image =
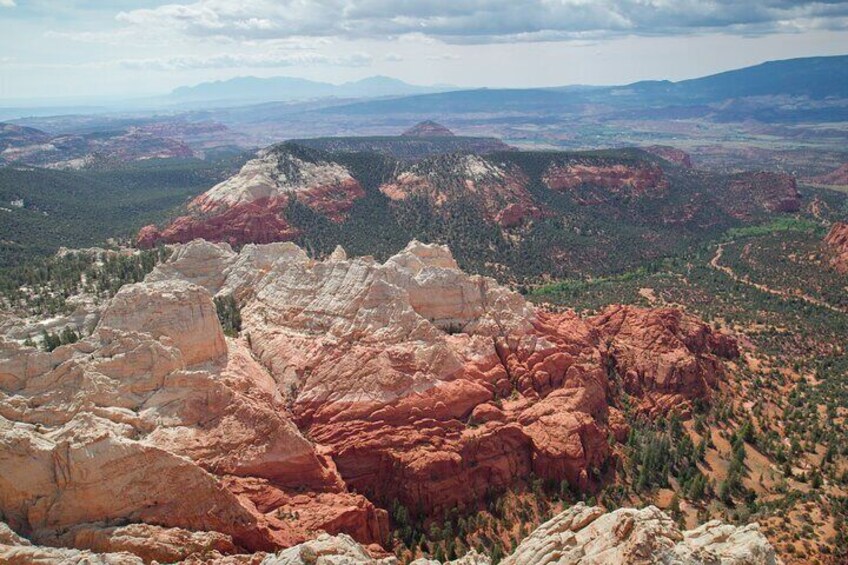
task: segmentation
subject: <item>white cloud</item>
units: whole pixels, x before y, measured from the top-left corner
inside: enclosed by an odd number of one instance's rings
[[[848,25],[848,3],[839,1],[803,0],[602,0],[453,0],[449,2],[401,0],[196,0],[186,4],[166,4],[155,8],[126,11],[118,14],[118,20],[130,25],[153,28],[167,27],[188,35],[254,39],[266,39],[304,36],[311,37],[380,38],[418,34],[451,43],[497,43],[511,41],[531,42],[627,35],[675,35],[719,30],[741,34],[758,34],[826,28],[845,29]]]
[[[0,0],[0,7],[9,8],[15,7],[17,5],[16,4],[15,0]]]

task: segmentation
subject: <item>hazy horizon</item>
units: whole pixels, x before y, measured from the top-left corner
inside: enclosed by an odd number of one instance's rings
[[[285,76],[339,84],[381,74],[418,85],[449,84],[459,87],[531,87],[622,84],[651,79],[683,80],[779,59],[842,54],[848,41],[848,6],[843,3],[760,1],[741,6],[731,2],[641,2],[622,0],[588,3],[577,0],[553,2],[456,2],[445,8],[422,2],[330,0],[320,2],[200,0],[179,3],[150,0],[130,0],[113,7],[86,0],[71,0],[60,4],[43,0],[0,0],[0,103],[142,97],[165,94],[178,87],[242,76],[270,77]]]

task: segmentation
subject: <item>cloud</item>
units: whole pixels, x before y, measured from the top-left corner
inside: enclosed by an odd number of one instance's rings
[[[236,39],[276,39],[290,37],[384,38],[417,34],[451,43],[494,43],[518,41],[544,41],[568,39],[590,39],[624,35],[676,35],[720,31],[739,34],[758,34],[800,31],[808,29],[848,29],[848,3],[840,0],[630,0],[453,0],[449,3],[418,0],[197,0],[186,4],[166,4],[154,8],[125,11],[118,14],[118,20],[129,25],[151,28],[167,27],[192,36],[226,37]]]
[[[160,70],[165,71],[203,69],[238,68],[270,68],[313,65],[326,65],[356,67],[371,65],[372,59],[370,55],[363,53],[355,53],[342,56],[333,56],[316,53],[254,54],[238,54],[222,53],[210,56],[178,56],[163,58],[141,59],[127,59],[119,61],[119,65],[127,69],[142,70]]]
[[[0,0],[0,7],[7,8],[11,8],[16,7],[16,3],[15,0]]]

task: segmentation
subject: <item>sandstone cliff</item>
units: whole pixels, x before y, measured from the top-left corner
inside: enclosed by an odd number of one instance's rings
[[[828,255],[830,256],[830,263],[836,271],[843,274],[848,273],[848,224],[840,222],[836,222],[832,227],[824,241]]]
[[[313,537],[315,532],[347,533],[363,544],[383,543],[389,530],[385,508],[393,501],[436,515],[459,504],[475,504],[490,490],[506,488],[530,475],[570,483],[575,489],[592,490],[615,473],[611,436],[621,440],[628,434],[612,382],[618,378],[645,414],[660,416],[708,396],[724,375],[721,358],[737,355],[734,342],[680,311],[613,308],[593,318],[540,311],[492,279],[461,272],[448,248],[414,242],[382,264],[370,258],[349,259],[341,248],[325,261],[312,260],[294,244],[247,245],[237,254],[229,246],[197,240],[179,248],[142,283],[126,286],[106,305],[94,334],[48,354],[0,340],[0,511],[11,529],[38,543],[111,553],[127,551],[147,559],[172,560],[203,544],[223,553],[288,547]],[[224,338],[212,300],[214,296],[234,296],[242,310],[242,338]]]
[[[260,151],[256,158],[245,164],[238,174],[215,186],[189,203],[189,215],[179,217],[161,233],[154,225],[144,227],[137,238],[140,246],[153,246],[157,241],[186,242],[196,238],[205,238],[237,244],[247,242],[265,243],[293,239],[299,232],[283,218],[286,207],[295,199],[317,212],[335,221],[341,220],[355,200],[364,196],[363,189],[344,166],[324,160],[313,150],[284,144]]]

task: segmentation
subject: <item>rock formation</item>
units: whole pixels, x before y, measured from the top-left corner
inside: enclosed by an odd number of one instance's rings
[[[652,506],[638,510],[629,508],[606,512],[601,507],[591,507],[578,503],[542,525],[521,542],[514,552],[500,563],[504,565],[652,565],[658,563],[681,565],[721,564],[726,565],[781,565],[772,548],[756,524],[738,527],[712,521],[692,530],[682,532],[669,516]],[[196,534],[198,543],[205,535],[207,544],[201,554],[213,562],[260,563],[267,565],[398,565],[394,557],[374,557],[367,549],[346,534],[330,535],[325,533],[275,554],[235,555],[225,562],[226,547],[215,546],[214,534]],[[135,565],[154,559],[171,562],[184,559],[187,552],[169,554],[171,545],[161,552],[142,553],[143,559],[119,548],[135,548],[139,539],[131,532],[122,544],[101,546],[96,552],[32,545],[28,540],[21,538],[0,523],[0,558],[10,564],[83,562],[92,564]],[[424,558],[415,559],[410,565],[491,565],[491,559],[472,550],[461,558],[445,562]],[[150,533],[151,527],[129,526],[121,529]],[[183,542],[189,552],[195,542],[187,537]]]
[[[557,164],[550,167],[542,178],[546,186],[555,191],[568,192],[581,204],[597,204],[605,202],[616,196],[639,197],[655,197],[663,195],[669,189],[669,182],[661,168],[654,163],[642,162],[634,164],[612,163],[608,164],[582,163]]]
[[[760,212],[797,212],[800,208],[800,194],[797,188],[796,180],[790,175],[782,173],[762,172],[742,173],[733,176],[728,185],[727,201],[723,204],[723,208],[737,218],[744,219]]]
[[[708,398],[725,374],[720,359],[737,357],[739,353],[735,341],[725,334],[713,332],[705,323],[674,308],[666,308],[651,310],[636,309],[628,306],[612,306],[590,320],[607,341],[625,389],[629,394],[642,399],[641,409],[648,413],[664,414],[675,406],[685,405],[689,401]]]
[[[848,224],[840,222],[836,222],[831,228],[824,241],[828,255],[830,256],[830,262],[833,268],[838,272],[844,274],[848,273]]]
[[[293,199],[334,221],[341,221],[356,199],[365,195],[363,189],[346,168],[339,164],[321,159],[318,152],[306,148],[284,144],[261,151],[256,158],[245,164],[239,173],[194,199],[189,205],[190,215],[179,217],[161,233],[154,225],[143,228],[137,239],[139,246],[150,247],[159,241],[186,242],[196,238],[205,238],[237,244],[248,242],[263,243],[290,240],[298,235],[298,229],[290,225],[284,217],[284,212]]]
[[[305,241],[319,253],[328,253],[335,244],[353,240],[360,249],[400,249],[402,233],[411,227],[419,238],[446,239],[462,247],[467,264],[483,265],[504,276],[564,275],[569,269],[592,272],[618,249],[629,249],[637,239],[644,244],[627,252],[644,260],[677,251],[676,246],[700,233],[762,219],[769,214],[798,211],[801,202],[792,176],[770,173],[717,174],[686,168],[686,156],[665,147],[653,151],[684,166],[678,166],[634,148],[584,153],[504,151],[463,145],[460,137],[397,137],[387,138],[326,138],[283,143],[263,150],[237,174],[192,200],[186,213],[164,227],[146,226],[137,235],[138,246],[150,247],[160,243],[183,243],[199,238],[240,246],[247,243],[268,243],[278,241]],[[590,238],[596,254],[569,243],[571,234]],[[492,245],[471,249],[470,241],[480,241],[482,233]],[[386,231],[368,229],[376,220]],[[564,237],[541,236],[545,233],[559,234]],[[404,155],[429,155],[421,159]],[[526,274],[526,263],[535,266]]]
[[[611,436],[623,441],[628,428],[616,405],[617,378],[645,414],[662,415],[708,396],[724,375],[720,358],[736,355],[734,342],[692,317],[671,309],[612,308],[592,318],[542,312],[491,279],[461,272],[448,248],[414,242],[382,264],[370,258],[349,259],[341,248],[325,261],[315,261],[291,242],[246,246],[237,254],[229,246],[197,240],[179,248],[143,282],[122,288],[105,307],[95,332],[82,341],[46,353],[0,340],[0,512],[12,529],[38,543],[161,559],[182,558],[191,547],[210,546],[222,554],[287,547],[311,538],[314,532],[347,533],[363,544],[383,543],[389,530],[385,508],[394,501],[436,515],[458,505],[475,505],[491,490],[507,488],[528,475],[570,483],[575,489],[592,490],[613,474]],[[241,307],[242,338],[224,338],[211,298],[232,295]]]
[[[806,179],[809,183],[832,186],[848,186],[848,163],[845,163],[832,171],[827,173]]]
[[[691,156],[686,152],[680,149],[671,146],[663,145],[654,145],[642,148],[646,151],[668,161],[682,166],[686,168],[692,168]]]
[[[652,505],[641,510],[626,508],[607,513],[600,507],[588,507],[580,503],[540,526],[518,546],[512,555],[502,561],[502,565],[596,565],[609,564],[652,565],[658,563],[673,565],[690,565],[712,563],[727,565],[774,565],[779,563],[771,546],[755,524],[742,527],[724,525],[716,521],[709,522],[693,530],[682,532],[671,518]]]
[[[394,201],[404,201],[413,197],[423,198],[436,210],[470,201],[478,205],[487,219],[504,227],[513,227],[520,224],[526,219],[540,216],[540,211],[528,189],[528,179],[518,167],[494,163],[480,156],[468,154],[442,156],[410,166],[398,174],[395,179],[382,185],[380,191]]]

